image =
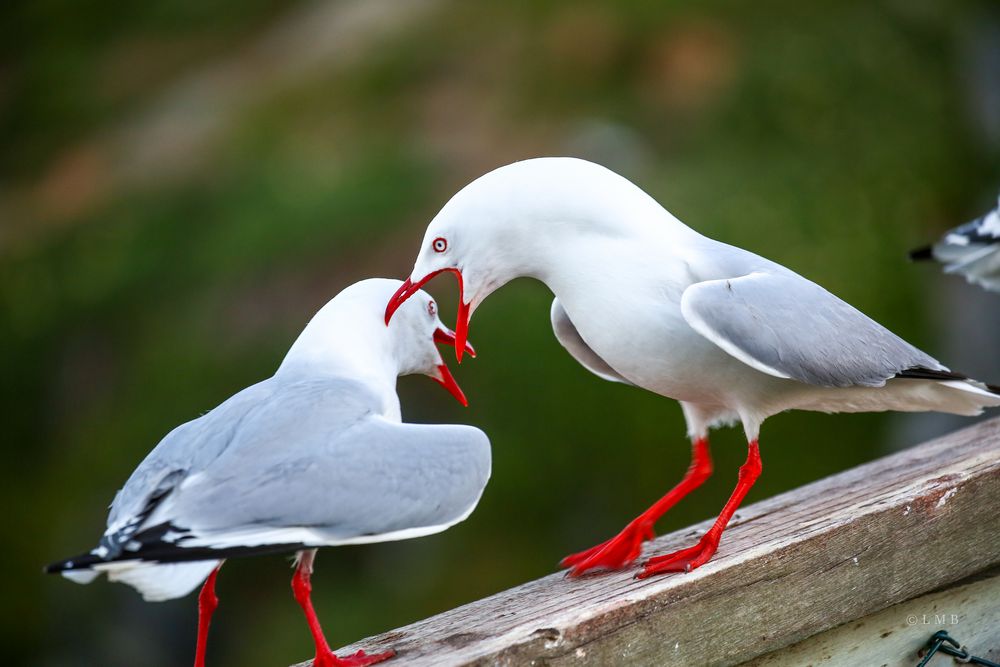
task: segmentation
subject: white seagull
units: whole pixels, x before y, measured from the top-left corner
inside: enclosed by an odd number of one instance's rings
[[[575,575],[596,567],[620,568],[637,558],[657,519],[710,475],[712,468],[707,441],[709,427],[741,421],[749,444],[748,458],[740,470],[736,488],[712,527],[695,546],[647,561],[639,576],[697,568],[714,555],[724,528],[761,471],[758,443],[759,426],[767,417],[789,409],[837,412],[934,410],[971,416],[1000,403],[997,389],[955,373],[821,287],[786,268],[750,252],[709,239],[686,226],[630,181],[596,164],[573,158],[538,158],[504,166],[477,179],[455,195],[429,224],[411,275],[387,305],[386,322],[408,297],[437,274],[450,271],[458,277],[460,292],[456,329],[458,358],[472,312],[489,294],[517,276],[539,279],[555,293],[550,315],[556,338],[579,363],[601,378],[637,386],[680,401],[693,445],[693,460],[684,480],[612,539],[562,561]]]
[[[318,312],[295,342],[274,376],[243,390],[208,413],[171,431],[136,469],[113,501],[105,533],[93,552],[50,565],[47,570],[86,584],[102,572],[137,589],[146,600],[157,601],[183,597],[204,581],[199,598],[199,627],[195,666],[203,666],[209,621],[217,603],[214,580],[225,557],[297,552],[297,564],[292,583],[294,594],[304,611],[316,646],[315,667],[368,665],[393,657],[393,651],[336,658],[328,645],[310,601],[310,576],[317,547],[407,539],[439,532],[465,519],[477,504],[491,471],[490,445],[484,433],[470,426],[403,424],[395,388],[397,376],[420,373],[434,378],[464,404],[465,398],[441,358],[434,341],[455,344],[454,334],[440,323],[434,301],[423,292],[388,330],[382,322],[384,304],[401,282],[371,278],[346,288]]]
[[[968,282],[979,285],[990,291],[1000,292],[1000,196],[997,207],[981,217],[959,226],[949,231],[934,245],[916,249],[909,254],[914,260],[933,259],[944,264],[946,273],[955,273],[963,275]]]

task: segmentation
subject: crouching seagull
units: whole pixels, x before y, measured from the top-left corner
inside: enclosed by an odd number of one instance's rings
[[[310,578],[317,547],[407,539],[439,532],[465,519],[475,507],[491,473],[490,445],[483,432],[467,425],[402,424],[396,385],[397,375],[429,374],[465,405],[465,398],[434,344],[455,344],[455,334],[440,323],[434,300],[422,292],[387,330],[382,321],[384,304],[400,285],[399,281],[369,279],[348,287],[321,309],[300,335],[273,376],[238,393],[208,413],[171,431],[137,468],[114,499],[104,534],[92,552],[51,564],[46,570],[85,584],[101,574],[136,588],[147,601],[161,601],[185,596],[201,584],[195,666],[203,667],[209,622],[217,604],[214,581],[225,558],[268,554],[297,553],[292,589],[305,614],[316,648],[315,667],[370,665],[393,657],[394,651],[337,658],[328,645],[310,599]],[[465,340],[463,350],[475,354]]]

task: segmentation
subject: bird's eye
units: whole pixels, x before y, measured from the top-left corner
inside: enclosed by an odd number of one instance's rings
[[[442,253],[446,251],[448,246],[446,239],[442,237],[437,237],[432,243],[432,247],[435,252]]]
[[[427,310],[430,316],[435,316],[436,312],[436,306],[434,302],[430,301],[427,305]]]

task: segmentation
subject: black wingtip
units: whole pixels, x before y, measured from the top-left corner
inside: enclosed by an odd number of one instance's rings
[[[930,369],[923,367],[913,367],[899,372],[893,377],[905,379],[919,379],[941,381],[961,381],[970,380],[969,376],[958,372],[941,370]]]
[[[933,259],[932,246],[928,245],[929,246],[920,247],[909,252],[909,259],[912,261],[920,261]]]
[[[115,557],[102,559],[91,552],[52,563],[44,567],[44,572],[50,574],[58,574],[69,571],[90,569],[101,563],[129,561],[141,561],[159,563],[189,562],[255,556],[278,555],[293,553],[310,547],[302,543],[267,544],[255,546],[242,546],[222,548],[198,547],[180,547],[176,545],[164,543],[145,544],[137,551],[127,551]]]
[[[88,569],[95,564],[103,561],[90,552],[73,557],[54,562],[47,565],[43,568],[43,572],[47,574],[57,574],[68,571],[80,569]]]
[[[894,377],[906,379],[918,379],[942,381],[965,381],[978,382],[992,393],[1000,395],[1000,386],[977,381],[962,373],[950,371],[933,370],[921,367],[915,367],[898,372]]]

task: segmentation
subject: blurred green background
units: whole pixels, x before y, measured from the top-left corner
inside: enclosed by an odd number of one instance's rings
[[[147,605],[129,588],[101,581],[84,588],[40,573],[43,563],[90,548],[102,530],[107,506],[131,470],[169,429],[210,409],[239,389],[270,374],[306,320],[342,287],[364,277],[408,275],[425,224],[456,189],[493,167],[533,155],[577,155],[604,163],[634,180],[697,231],[766,255],[812,278],[944,361],[978,375],[996,366],[995,344],[976,351],[948,312],[987,313],[997,302],[932,267],[908,264],[905,251],[990,208],[1000,176],[999,14],[990,0],[861,0],[832,3],[675,1],[477,3],[439,0],[359,0],[319,3],[236,0],[40,0],[3,3],[0,14],[0,341],[3,352],[4,461],[2,469],[4,603],[0,609],[5,665],[188,665],[195,645],[195,599]],[[480,425],[494,443],[494,475],[477,512],[442,535],[400,543],[324,550],[315,576],[316,604],[334,646],[387,630],[551,572],[560,557],[607,538],[678,480],[689,460],[682,418],[676,402],[590,376],[557,345],[548,323],[549,293],[536,282],[518,281],[494,295],[477,313],[470,334],[481,356],[454,370],[472,402],[466,410],[422,377],[399,382],[405,419],[464,422]],[[884,454],[954,424],[905,416],[792,414],[775,417],[762,430],[764,473],[748,499],[757,500]],[[211,666],[286,665],[311,656],[310,635],[289,590],[286,558],[233,561],[223,570],[209,650]],[[713,436],[717,475],[660,523],[661,533],[716,515],[746,454],[741,432],[727,429]],[[454,316],[454,287],[444,279],[431,285],[449,322]]]

